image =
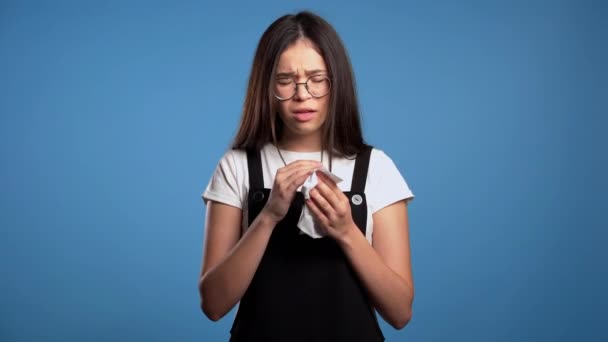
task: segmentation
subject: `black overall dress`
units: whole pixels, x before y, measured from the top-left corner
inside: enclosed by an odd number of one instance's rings
[[[297,225],[304,203],[303,194],[298,191],[285,218],[275,227],[263,256],[250,285],[241,300],[231,331],[231,341],[288,342],[313,341],[351,342],[356,341],[368,342],[384,340],[376,317],[364,288],[339,245],[330,237],[315,239],[301,233]],[[344,193],[350,200],[353,220],[364,235],[366,230],[367,208],[364,191],[371,149],[368,145],[356,158],[351,191]],[[264,186],[260,154],[256,151],[247,151],[250,185],[248,200],[248,221],[250,225],[264,206],[271,191]]]

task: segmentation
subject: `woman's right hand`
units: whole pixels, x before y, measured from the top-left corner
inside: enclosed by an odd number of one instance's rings
[[[273,221],[277,223],[285,217],[294,198],[297,188],[301,186],[312,173],[323,165],[319,162],[310,160],[297,160],[277,170],[272,188],[267,202],[263,210]]]

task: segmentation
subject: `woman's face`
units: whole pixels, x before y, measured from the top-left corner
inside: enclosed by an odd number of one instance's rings
[[[294,83],[303,83],[308,81],[309,89],[317,96],[327,93],[327,95],[320,97],[314,97],[307,90],[304,84],[297,85],[295,95],[289,99],[285,100],[277,100],[279,104],[279,115],[284,124],[284,134],[289,134],[293,137],[316,135],[321,136],[321,129],[327,117],[330,95],[324,90],[329,91],[330,82],[322,76],[329,76],[323,57],[313,48],[313,44],[308,38],[298,40],[287,48],[280,56],[274,81],[275,94],[286,94],[281,98],[287,98],[293,94]]]

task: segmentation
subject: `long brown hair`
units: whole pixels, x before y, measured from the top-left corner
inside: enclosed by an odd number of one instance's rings
[[[283,131],[283,124],[278,115],[277,99],[273,95],[272,88],[279,57],[284,50],[299,39],[307,38],[312,42],[319,53],[325,60],[332,83],[327,117],[323,126],[322,143],[323,149],[330,151],[330,154],[346,157],[356,155],[365,145],[362,134],[355,82],[351,65],[345,48],[334,28],[324,19],[313,13],[305,11],[292,15],[285,15],[273,22],[262,35],[257,47],[248,84],[240,125],[232,145],[233,149],[261,149],[268,141],[276,144]]]

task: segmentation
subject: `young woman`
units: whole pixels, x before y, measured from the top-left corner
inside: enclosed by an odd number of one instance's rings
[[[365,144],[362,136],[353,73],[344,47],[336,32],[325,20],[307,11],[278,18],[264,33],[257,48],[250,77],[240,126],[232,147],[221,159],[203,195],[207,206],[204,252],[199,285],[202,311],[215,322],[240,303],[231,331],[231,341],[384,341],[376,318],[376,310],[393,327],[400,329],[411,319],[414,290],[410,257],[407,205],[414,195],[390,158],[380,150]],[[304,232],[300,224],[303,209],[316,221],[319,237]],[[306,200],[300,189],[314,173],[319,179]],[[323,166],[343,180],[337,184],[318,170]]]

